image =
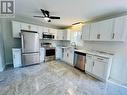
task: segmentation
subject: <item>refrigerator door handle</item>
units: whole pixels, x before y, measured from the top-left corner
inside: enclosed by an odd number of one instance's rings
[[[22,33],[21,37],[22,43],[22,52],[24,52],[25,45],[24,42],[25,42],[24,39],[24,35]]]

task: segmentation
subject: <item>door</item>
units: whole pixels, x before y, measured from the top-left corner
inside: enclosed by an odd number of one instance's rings
[[[112,36],[113,26],[113,19],[108,19],[110,20],[106,20],[99,22],[99,26],[100,38],[102,41],[110,41]]]
[[[39,53],[31,53],[29,54],[22,54],[22,60],[23,66],[29,65],[36,64],[40,63],[40,58],[39,60],[40,56]]]
[[[127,16],[122,16],[124,17],[120,17],[113,19],[115,20],[114,23],[114,30],[112,34],[112,40],[119,41],[124,41],[125,39],[124,40],[125,36],[125,32],[127,32],[125,30],[126,26]]]
[[[23,31],[21,36],[22,38],[22,53],[35,52],[39,52],[39,40],[38,33],[36,32],[27,32]]]
[[[93,65],[93,55],[86,54],[86,59],[85,70],[88,72],[92,73]]]
[[[82,29],[82,40],[89,40],[90,38],[90,24],[86,24],[88,25],[84,25]]]
[[[107,64],[103,62],[97,61],[95,59],[93,66],[93,68],[92,73],[97,76],[103,79],[107,78],[105,77],[106,73],[106,69],[107,65],[106,67]]]

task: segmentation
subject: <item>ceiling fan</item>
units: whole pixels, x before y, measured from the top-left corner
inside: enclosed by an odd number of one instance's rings
[[[51,19],[60,19],[60,17],[54,16],[50,16],[50,12],[46,10],[40,9],[43,15],[44,16],[34,16],[32,17],[42,18],[46,21],[51,22]]]

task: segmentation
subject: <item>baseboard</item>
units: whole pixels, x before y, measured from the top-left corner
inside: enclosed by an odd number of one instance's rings
[[[109,79],[107,82],[111,83],[118,86],[122,87],[127,89],[127,85],[125,85],[119,82],[112,79]]]

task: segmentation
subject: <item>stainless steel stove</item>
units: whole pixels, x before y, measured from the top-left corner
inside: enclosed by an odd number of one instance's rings
[[[45,60],[44,58],[45,62],[55,60],[55,47],[52,46],[51,43],[44,43],[41,45],[45,50]]]

